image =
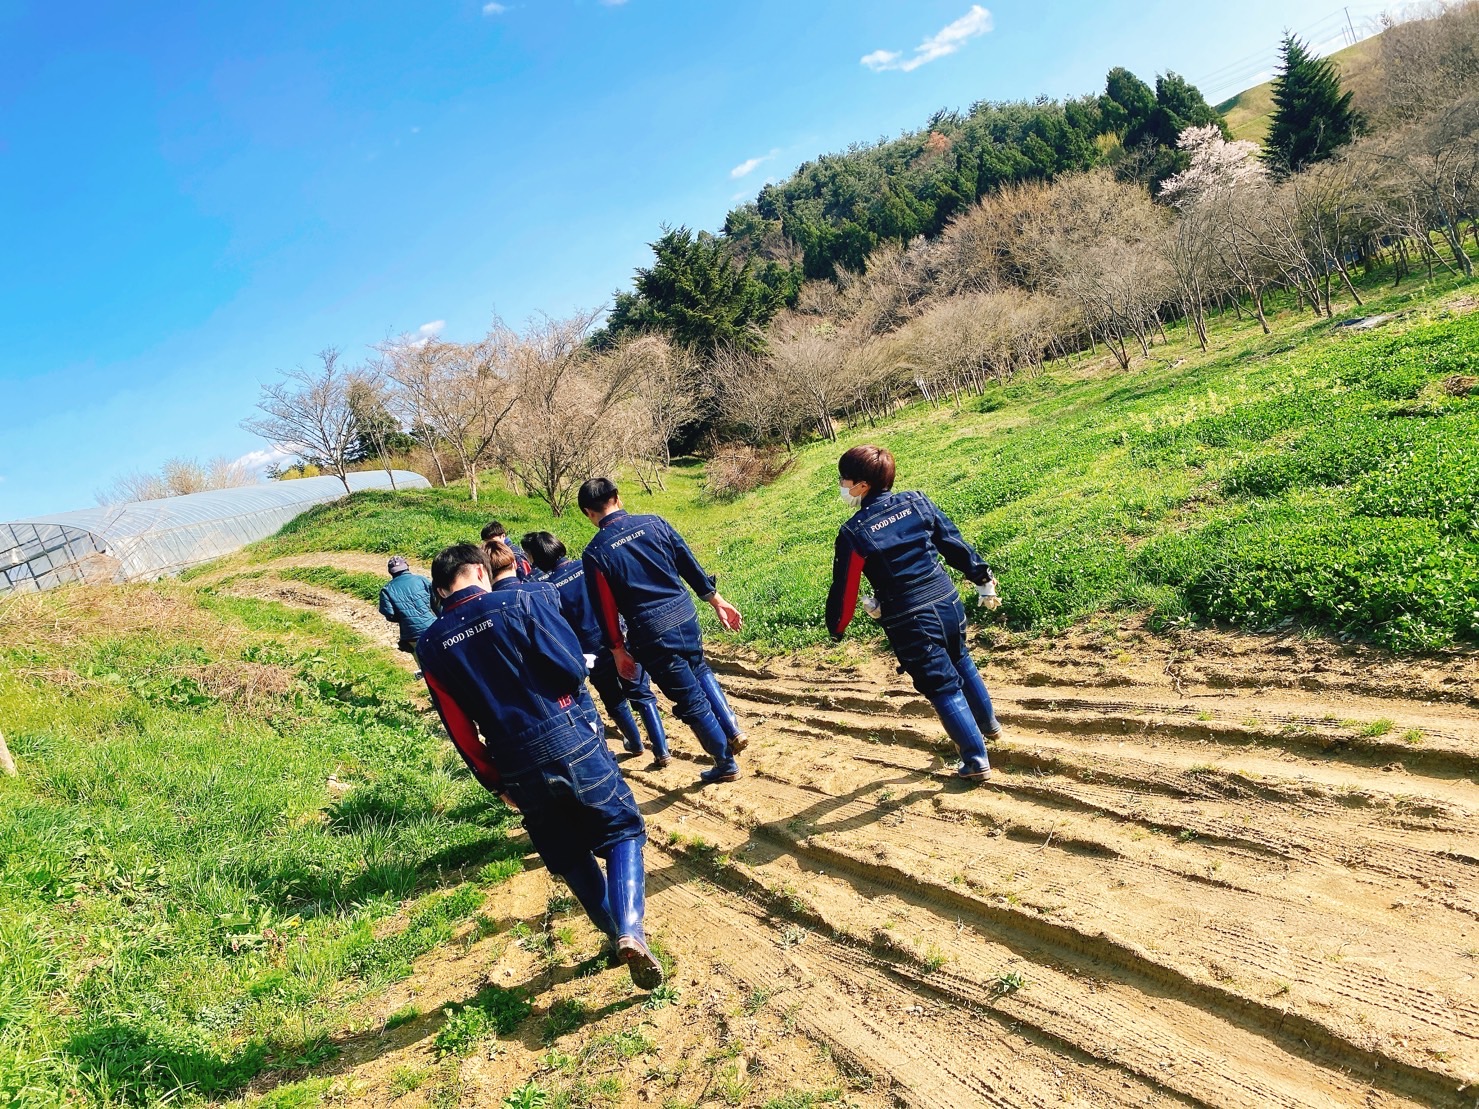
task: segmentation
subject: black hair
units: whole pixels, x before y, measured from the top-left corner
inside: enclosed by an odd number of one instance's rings
[[[842,479],[853,482],[861,481],[869,483],[870,492],[887,492],[892,489],[895,478],[895,461],[893,455],[886,448],[870,445],[853,447],[844,454],[839,461],[839,474]]]
[[[578,505],[582,511],[598,511],[608,505],[619,496],[617,485],[609,478],[602,477],[590,479],[583,483],[578,492]]]
[[[520,544],[527,556],[537,569],[547,572],[554,570],[567,554],[567,547],[558,537],[546,531],[528,532],[522,538]]]
[[[472,544],[464,543],[450,546],[438,554],[432,563],[432,580],[433,588],[439,591],[450,591],[453,584],[466,566],[481,565],[487,571],[490,582],[493,576],[487,554],[483,548]]]
[[[493,520],[484,526],[480,534],[481,539],[485,542],[504,537],[508,534],[505,527],[499,520]]]

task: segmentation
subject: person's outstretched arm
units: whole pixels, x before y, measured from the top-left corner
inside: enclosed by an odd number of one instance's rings
[[[389,595],[386,587],[382,587],[379,596],[378,610],[387,621],[395,621],[397,617],[394,605]]]
[[[675,566],[680,576],[701,599],[713,607],[722,627],[731,631],[738,630],[742,625],[742,618],[738,609],[723,598],[717,591],[717,579],[705,572],[685,540],[671,525],[663,521],[672,544]]]
[[[826,604],[825,616],[828,631],[833,639],[841,639],[854,616],[858,600],[864,561],[863,555],[857,551],[845,531],[840,531],[835,544],[832,582]]]
[[[973,546],[966,541],[953,521],[926,497],[926,501],[932,518],[932,541],[946,562],[974,584],[981,585],[995,577],[990,566],[980,558]]]

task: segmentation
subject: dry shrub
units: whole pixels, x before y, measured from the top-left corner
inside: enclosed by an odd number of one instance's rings
[[[742,443],[727,443],[719,446],[706,466],[704,488],[711,496],[723,499],[731,499],[753,491],[773,481],[790,467],[792,460],[790,456],[776,448],[758,448]]]
[[[159,640],[188,639],[208,647],[228,647],[237,636],[223,622],[192,603],[187,595],[174,593],[167,587],[136,584],[113,586],[70,585],[39,593],[12,594],[0,599],[0,639],[11,645],[35,644],[64,645],[89,640],[145,635]]]
[[[203,665],[178,668],[178,672],[194,681],[202,692],[216,701],[244,711],[250,711],[265,700],[277,700],[292,691],[295,680],[295,672],[283,666],[243,661],[223,661]]]
[[[1442,382],[1442,389],[1447,395],[1455,397],[1464,397],[1479,392],[1479,377],[1459,374],[1450,376]]]

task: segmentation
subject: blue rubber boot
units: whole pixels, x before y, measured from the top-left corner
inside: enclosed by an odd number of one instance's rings
[[[748,740],[731,708],[724,692],[713,672],[709,670],[700,675],[700,682],[714,715],[724,732],[728,741],[729,748],[734,754],[743,751],[748,744]]]
[[[729,749],[725,733],[715,717],[711,712],[687,721],[704,750],[713,757],[715,764],[711,769],[700,774],[700,782],[705,785],[736,780],[741,774],[737,763]]]
[[[1001,731],[988,690],[970,654],[965,654],[954,664],[962,682],[963,690],[978,728],[986,741],[990,742],[1000,738]]]
[[[653,753],[656,767],[660,769],[668,765],[671,758],[664,725],[657,704],[653,699],[637,704],[637,710],[641,715]]]
[[[986,747],[968,701],[962,692],[930,700],[943,724],[947,733],[961,753],[962,761],[956,775],[967,780],[978,781],[986,779],[991,773]]]
[[[592,923],[615,943],[618,937],[618,927],[608,896],[608,877],[602,871],[600,864],[593,856],[587,856],[583,861],[561,876],[585,910]]]
[[[623,738],[623,744],[625,751],[631,754],[641,754],[644,749],[638,725],[628,701],[622,701],[613,706],[607,706]]]
[[[617,927],[617,956],[627,966],[633,982],[638,988],[651,991],[663,983],[663,973],[661,965],[648,948],[644,928],[645,902],[645,876],[640,839],[620,841],[610,849],[607,862],[608,899],[613,909]]]

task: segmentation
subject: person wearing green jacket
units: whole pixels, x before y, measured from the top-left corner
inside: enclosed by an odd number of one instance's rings
[[[396,555],[389,559],[386,569],[392,578],[381,590],[379,598],[379,610],[386,620],[398,624],[400,629],[399,650],[414,654],[417,639],[437,619],[432,607],[431,581],[424,576],[411,573],[408,561],[402,556]]]

